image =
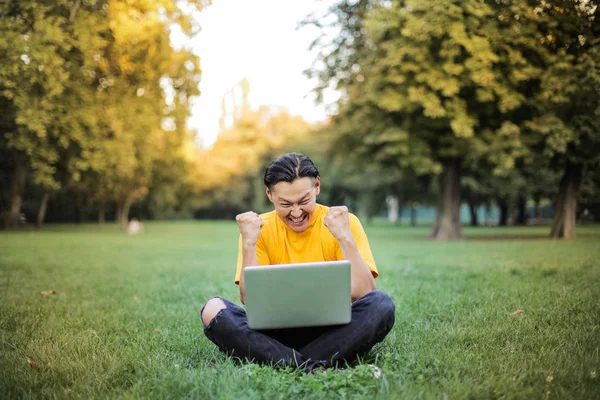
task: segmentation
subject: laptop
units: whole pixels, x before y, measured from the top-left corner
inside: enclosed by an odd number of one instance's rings
[[[351,277],[350,260],[288,264],[264,266],[249,266],[243,269],[246,295],[245,304],[249,328],[257,330],[347,324],[351,319]]]

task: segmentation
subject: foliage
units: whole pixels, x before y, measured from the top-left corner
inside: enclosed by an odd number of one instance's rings
[[[460,184],[461,166],[486,158],[499,173],[512,169],[516,159],[524,153],[524,146],[520,138],[519,122],[529,115],[532,104],[525,91],[538,80],[542,71],[525,56],[530,53],[537,54],[542,50],[535,40],[535,31],[530,24],[504,23],[505,15],[526,15],[521,4],[496,4],[473,1],[450,2],[414,1],[384,3],[364,1],[356,2],[342,1],[332,8],[341,30],[334,40],[333,50],[326,46],[320,53],[321,69],[316,72],[323,82],[337,86],[344,92],[335,121],[340,141],[348,145],[344,148],[389,168],[409,170],[418,175],[440,174],[438,214],[441,230],[433,233],[442,237],[459,237],[458,219],[454,218],[460,201],[448,189]],[[456,184],[447,179],[458,179]]]
[[[550,49],[547,61],[547,73],[541,81],[541,89],[538,97],[539,115],[528,127],[543,136],[544,151],[563,171],[559,189],[555,199],[556,214],[552,225],[551,236],[556,237],[573,238],[575,234],[577,204],[584,172],[588,164],[597,162],[600,149],[600,52],[600,27],[596,19],[597,1],[560,1],[544,2],[535,10],[539,21],[540,30],[544,33],[543,44]]]
[[[339,50],[321,54],[327,73],[324,79],[332,79],[345,93],[340,107],[339,130],[359,139],[356,151],[374,155],[375,159],[414,169],[417,173],[440,172],[439,159],[479,155],[486,152],[498,158],[494,164],[500,168],[510,168],[522,144],[519,139],[518,114],[530,105],[522,90],[542,73],[522,55],[527,52],[539,52],[533,38],[522,39],[532,29],[524,23],[517,33],[512,24],[502,24],[502,14],[518,13],[514,6],[492,5],[477,1],[455,2],[396,2],[388,6],[362,1],[351,7],[349,2],[341,2],[337,7],[345,13],[340,18],[348,17],[360,21],[351,26],[343,26],[341,35],[350,43]]]
[[[282,153],[285,146],[291,147],[310,134],[314,128],[300,117],[291,115],[285,110],[262,106],[255,111],[247,107],[245,112],[235,118],[231,127],[220,133],[212,147],[199,154],[194,177],[199,198],[195,205],[200,209],[198,216],[223,217],[229,218],[242,211],[252,208],[259,213],[268,209],[263,181],[264,169],[270,161]]]
[[[600,74],[597,70],[600,66],[600,28],[596,19],[598,3],[594,1],[571,1],[557,0],[550,2],[544,2],[534,10],[534,16],[540,31],[542,44],[548,49],[546,64],[547,69],[542,78],[536,100],[539,106],[539,115],[526,127],[540,134],[544,141],[544,153],[548,156],[564,155],[573,162],[584,163],[597,159],[600,140],[600,121],[600,100],[598,94],[600,87]]]
[[[514,194],[498,193],[501,197],[523,196],[531,175],[524,172],[535,166],[543,170],[551,167],[550,160],[560,153],[573,162],[588,162],[598,155],[598,67],[597,24],[594,19],[597,2],[559,1],[404,1],[384,2],[363,0],[359,1],[339,1],[329,9],[329,25],[317,20],[307,21],[323,28],[323,35],[314,42],[321,52],[308,75],[319,79],[318,94],[333,86],[342,92],[333,126],[342,153],[351,153],[390,169],[411,170],[416,174],[439,174],[438,223],[433,227],[435,237],[455,237],[460,235],[456,214],[460,193],[452,188],[460,184],[460,176],[479,177],[478,187],[487,186],[485,181],[499,180]],[[442,235],[438,229],[450,231]]]
[[[169,30],[176,25],[189,35],[197,30],[183,9],[190,12],[201,7],[205,2],[198,0],[182,2],[151,0],[123,2],[110,0],[89,2],[76,0],[62,3],[27,1],[10,1],[1,5],[0,40],[0,97],[8,112],[2,115],[1,152],[11,154],[32,172],[30,183],[52,191],[62,188],[95,202],[116,202],[124,211],[136,200],[146,195],[152,186],[153,171],[166,165],[187,163],[182,153],[189,139],[185,124],[189,111],[189,98],[198,94],[199,60],[187,50],[175,50],[170,43]],[[184,182],[189,175],[182,170],[182,175],[170,177]],[[13,196],[10,203],[19,200]]]

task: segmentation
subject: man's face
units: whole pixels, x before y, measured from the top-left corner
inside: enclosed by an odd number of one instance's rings
[[[277,214],[281,220],[293,230],[297,232],[302,232],[308,227],[316,207],[316,198],[320,191],[320,177],[316,178],[313,184],[313,179],[309,177],[296,178],[292,183],[284,182],[279,182],[272,186],[272,191],[267,188],[266,192],[269,199],[274,205]]]

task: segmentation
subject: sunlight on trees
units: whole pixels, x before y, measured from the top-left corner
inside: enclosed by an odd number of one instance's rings
[[[211,148],[197,149],[186,126],[194,96],[199,96],[200,58],[187,49],[174,49],[170,39],[171,29],[191,37],[200,29],[192,15],[211,2],[199,0],[66,1],[59,4],[10,0],[0,5],[0,204],[0,226],[16,228],[25,209],[41,226],[49,212],[54,220],[114,219],[125,227],[130,213],[147,218],[230,218],[240,211],[269,209],[261,179],[265,165],[284,151],[302,151],[313,157],[326,181],[319,201],[332,204],[346,204],[369,219],[382,213],[391,195],[400,210],[409,207],[416,214],[416,203],[435,207],[436,214],[431,233],[434,239],[462,238],[460,206],[469,205],[472,225],[478,226],[478,208],[499,208],[498,224],[527,224],[531,206],[539,219],[541,204],[553,204],[552,238],[575,238],[576,224],[600,213],[598,177],[600,160],[600,46],[597,0],[491,1],[336,1],[326,15],[308,17],[303,23],[321,29],[312,46],[317,55],[307,75],[314,80],[317,100],[333,87],[340,95],[330,120],[315,126],[277,106],[250,106],[250,82],[244,79],[223,96],[219,136]]]
[[[300,117],[290,115],[286,110],[275,107],[262,106],[253,111],[248,102],[249,82],[243,80],[229,93],[224,96],[223,114],[221,118],[221,131],[212,147],[199,153],[194,174],[198,194],[197,207],[205,212],[199,211],[201,215],[207,217],[233,217],[237,212],[251,208],[258,212],[266,211],[267,207],[262,174],[267,163],[281,152],[283,148],[304,139],[313,131],[313,127]],[[230,127],[226,123],[227,119],[231,121]]]
[[[110,0],[93,2],[77,0],[53,5],[46,5],[32,1],[10,1],[0,6],[0,100],[3,108],[0,150],[2,157],[10,160],[5,179],[11,188],[2,194],[2,226],[13,227],[17,224],[26,182],[40,188],[43,194],[38,220],[41,225],[49,196],[59,190],[72,194],[76,206],[91,202],[100,204],[100,221],[105,204],[116,203],[117,219],[125,225],[131,204],[156,190],[155,172],[165,166],[189,162],[181,158],[181,150],[190,139],[186,127],[190,97],[199,94],[198,86],[200,71],[198,57],[187,51],[173,49],[169,37],[169,26],[178,25],[185,33],[192,34],[194,26],[180,7],[192,10],[204,6],[202,1],[177,2],[153,0],[123,2]],[[166,79],[170,83],[171,99],[158,82]],[[185,181],[186,173],[179,177],[174,174],[166,182]],[[168,129],[163,128],[164,119],[171,121]]]

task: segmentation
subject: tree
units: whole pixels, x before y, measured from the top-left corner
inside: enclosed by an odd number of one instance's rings
[[[175,163],[180,160],[188,133],[184,122],[189,115],[190,97],[198,94],[199,58],[186,49],[175,50],[170,43],[169,28],[175,24],[186,34],[191,35],[197,30],[187,12],[198,9],[206,3],[200,0],[176,1],[145,0],[122,2],[113,0],[92,2],[75,0],[61,3],[26,1],[10,1],[0,6],[0,101],[6,111],[1,117],[0,150],[14,159],[10,195],[3,195],[7,200],[3,213],[4,226],[14,226],[17,220],[27,173],[32,172],[32,183],[44,189],[38,220],[43,220],[43,211],[50,192],[62,186],[84,197],[103,203],[117,201],[121,223],[127,222],[127,211],[133,202],[145,195],[150,187],[157,160]],[[172,152],[173,159],[166,161],[165,151]]]
[[[540,136],[547,157],[552,158],[555,165],[561,166],[563,171],[558,192],[554,204],[555,215],[550,235],[555,238],[575,238],[577,203],[586,166],[599,160],[600,147],[600,25],[596,19],[598,1],[576,1],[559,0],[540,3],[534,10],[535,19],[542,34],[542,43],[549,50],[544,60],[548,69],[541,81],[541,89],[537,97],[538,115],[527,127]]]
[[[181,18],[182,13],[173,2],[168,4],[166,20],[159,14],[164,2],[154,1],[127,2],[113,2],[109,18],[112,39],[99,59],[94,71],[98,78],[98,91],[104,115],[109,124],[107,128],[108,136],[98,149],[110,163],[105,164],[106,170],[100,172],[106,182],[103,186],[110,199],[117,202],[117,217],[123,227],[127,224],[130,205],[147,195],[152,185],[156,162],[162,165],[167,161],[165,152],[170,150],[172,157],[178,155],[186,137],[185,120],[189,114],[189,98],[198,94],[199,65],[198,58],[185,50],[175,50],[170,43],[168,25],[178,22],[187,31],[191,30]],[[181,178],[185,180],[186,173]]]
[[[10,186],[10,194],[3,217],[2,227],[15,227],[18,222],[27,173],[31,170],[34,175],[34,182],[50,189],[54,189],[59,185],[53,177],[54,165],[58,159],[58,145],[67,146],[70,141],[50,127],[71,72],[67,57],[73,49],[73,42],[69,34],[71,26],[68,19],[57,8],[33,1],[10,1],[0,5],[0,95],[3,107],[2,124],[2,149],[13,161],[12,175]]]
[[[378,2],[374,1],[340,2],[331,10],[338,18],[339,35],[323,45],[313,76],[319,77],[322,83],[318,90],[330,85],[342,90],[338,114],[334,120],[341,137],[357,152],[374,161],[414,171],[417,175],[434,174],[438,177],[438,196],[436,218],[431,235],[438,240],[461,237],[459,215],[461,178],[467,157],[487,158],[502,169],[510,169],[525,147],[521,140],[520,124],[531,116],[533,103],[528,94],[534,89],[542,71],[525,56],[545,51],[537,42],[536,26],[528,22],[525,4],[487,3],[473,0],[442,2],[423,1]],[[504,151],[492,153],[491,148]]]

